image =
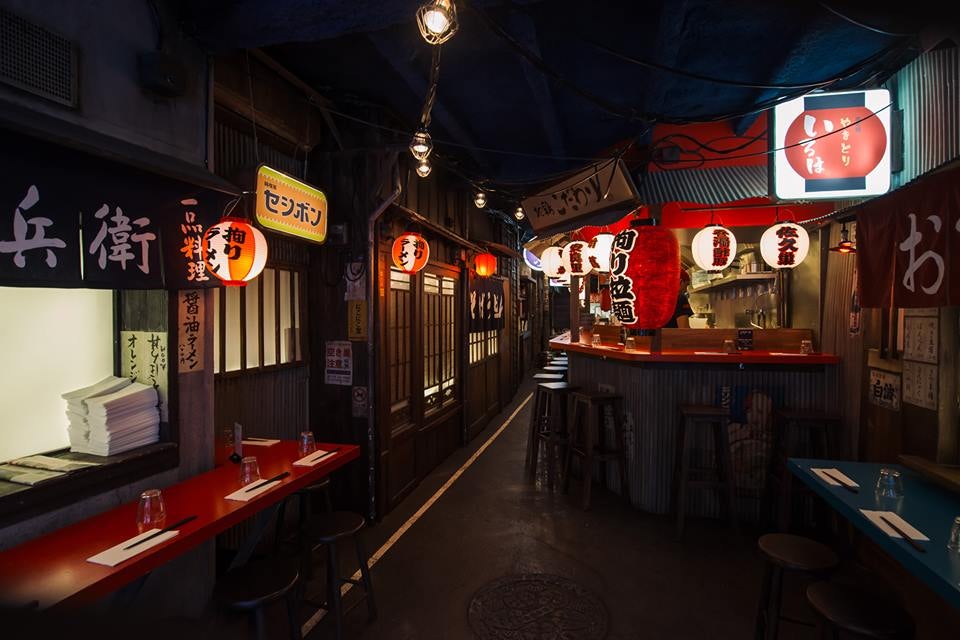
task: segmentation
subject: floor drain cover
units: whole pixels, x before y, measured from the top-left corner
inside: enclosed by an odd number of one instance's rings
[[[480,640],[538,640],[542,639],[577,640],[601,640],[607,636],[608,618],[604,605],[594,594],[573,581],[559,576],[540,574],[506,576],[490,583],[480,589],[469,604],[469,624]]]

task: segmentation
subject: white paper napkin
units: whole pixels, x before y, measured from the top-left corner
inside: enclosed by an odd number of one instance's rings
[[[278,439],[263,439],[253,440],[243,439],[241,444],[252,446],[271,446],[276,444],[281,441]]]
[[[268,483],[263,486],[247,492],[247,489],[254,486],[259,483],[265,481],[261,479],[249,484],[226,496],[224,499],[245,502],[265,492],[270,490],[282,482],[282,479]]]
[[[178,535],[179,531],[170,531],[162,534],[129,550],[124,550],[123,548],[161,530],[157,528],[153,528],[87,559],[88,562],[113,567],[141,553]]]
[[[880,519],[881,514],[885,517],[910,537],[915,540],[922,541],[929,541],[929,538],[915,528],[894,512],[888,511],[877,511],[861,509],[861,512],[886,534],[892,537],[898,538],[902,537]]]
[[[855,487],[859,487],[859,484],[835,468],[811,468],[810,471],[817,475],[823,481],[833,486],[841,486],[841,483],[827,475],[825,472],[829,472],[829,474],[841,479],[847,484]]]
[[[307,466],[311,467],[321,462],[330,458],[332,454],[337,453],[334,451],[318,450],[298,460],[293,463],[294,466]]]

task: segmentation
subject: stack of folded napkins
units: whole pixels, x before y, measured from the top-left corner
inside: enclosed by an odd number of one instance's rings
[[[109,376],[94,385],[63,394],[62,398],[67,401],[68,432],[72,451],[102,456],[112,455],[157,442],[159,438],[159,422],[158,395],[154,387],[136,382],[128,378]]]

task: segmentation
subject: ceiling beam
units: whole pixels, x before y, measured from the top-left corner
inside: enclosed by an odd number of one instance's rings
[[[389,35],[381,33],[367,37],[386,64],[395,71],[416,97],[423,101],[426,97],[429,79],[427,75],[416,70],[411,51]],[[487,164],[476,149],[477,145],[472,135],[453,113],[444,106],[439,97],[443,92],[442,62],[441,58],[441,77],[437,92],[438,96],[432,108],[432,120],[437,122],[458,144],[465,145],[465,150],[477,163],[481,168]]]
[[[545,75],[535,68],[526,58],[521,58],[521,64],[525,77],[541,116],[541,124],[551,153],[557,157],[566,156],[566,152],[562,137],[560,123],[551,89]],[[522,46],[537,57],[542,58],[536,26],[532,19],[527,14],[517,11],[512,11],[508,19],[506,29]]]

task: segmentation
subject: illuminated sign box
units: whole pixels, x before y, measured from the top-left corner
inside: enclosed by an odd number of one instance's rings
[[[274,231],[318,243],[325,242],[327,235],[327,199],[323,192],[292,177],[262,164],[257,172],[256,209],[256,219],[261,226]]]
[[[811,94],[774,106],[773,144],[775,149],[773,156],[774,195],[781,200],[847,198],[879,195],[888,192],[890,185],[890,116],[891,102],[889,90],[873,90]]]

